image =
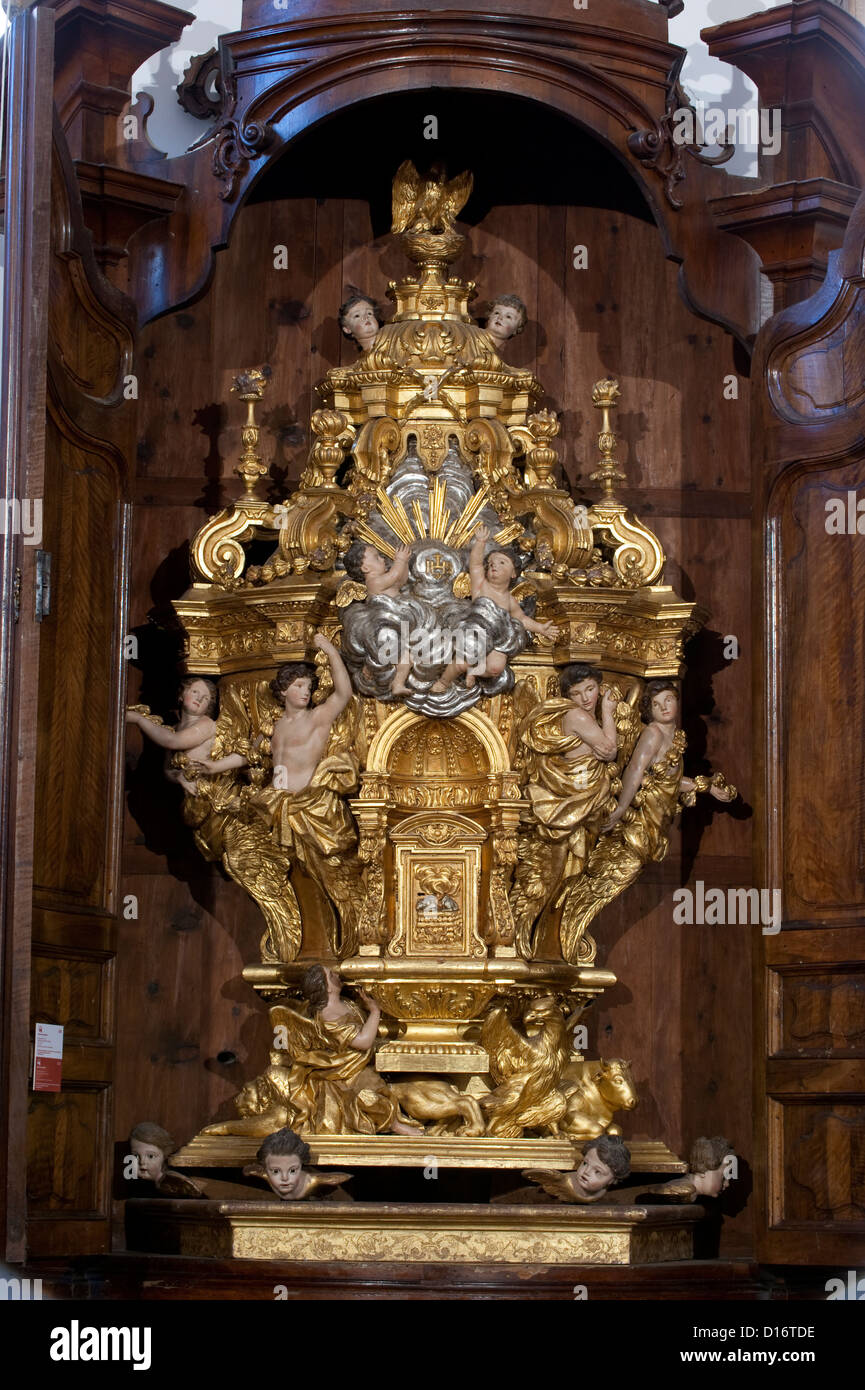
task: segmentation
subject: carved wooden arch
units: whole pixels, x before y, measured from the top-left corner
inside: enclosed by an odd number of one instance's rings
[[[725,175],[688,159],[680,209],[667,202],[664,176],[628,148],[628,136],[645,131],[649,148],[665,149],[663,127],[671,71],[680,51],[658,38],[544,17],[469,15],[447,11],[424,14],[423,24],[406,25],[404,15],[366,15],[362,20],[363,44],[359,43],[356,21],[330,16],[228,36],[222,40],[223,62],[230,75],[224,119],[201,147],[162,166],[189,192],[173,217],[144,228],[133,243],[133,284],[143,322],[198,297],[209,283],[215,250],[227,246],[236,214],[258,181],[287,151],[293,140],[322,121],[371,98],[433,87],[522,97],[574,122],[626,166],[651,210],[667,257],[681,263],[680,289],[690,310],[727,328],[747,346],[758,325],[759,259],[743,241],[715,228],[708,199],[726,190]]]

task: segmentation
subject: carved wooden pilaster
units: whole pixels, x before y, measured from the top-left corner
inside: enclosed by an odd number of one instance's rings
[[[133,169],[129,159],[129,144],[143,143],[143,130],[138,142],[126,141],[121,120],[129,105],[131,78],[141,63],[176,40],[194,17],[184,10],[152,0],[44,0],[56,17],[54,93],[60,120],[79,179],[85,222],[93,234],[97,262],[119,288],[125,288],[126,244],[133,233],[155,217],[169,214],[181,190],[160,176],[159,156],[148,150],[151,167]]]

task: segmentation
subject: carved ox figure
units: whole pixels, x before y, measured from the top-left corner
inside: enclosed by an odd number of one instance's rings
[[[597,1138],[602,1133],[621,1134],[619,1127],[610,1123],[616,1111],[633,1109],[637,1103],[637,1096],[629,1062],[619,1058],[577,1063],[570,1076],[566,1073],[561,1089],[567,1096],[566,1111],[560,1123],[561,1132],[574,1140]]]

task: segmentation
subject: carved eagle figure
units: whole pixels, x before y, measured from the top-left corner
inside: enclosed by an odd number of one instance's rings
[[[568,1056],[567,1030],[562,1012],[553,996],[547,995],[525,1002],[522,1013],[522,1030],[513,1026],[504,1008],[494,1006],[487,1015],[481,1030],[481,1045],[489,1052],[491,1074],[497,1088],[481,1101],[487,1119],[487,1134],[501,1137],[518,1138],[527,1129],[548,1129],[555,1135],[565,1109],[565,1098],[558,1088]]]
[[[409,231],[416,233],[432,231],[452,231],[456,217],[469,198],[473,185],[473,174],[467,170],[448,182],[444,166],[439,163],[434,164],[426,177],[422,178],[411,160],[405,160],[397,171],[392,184],[393,233]]]

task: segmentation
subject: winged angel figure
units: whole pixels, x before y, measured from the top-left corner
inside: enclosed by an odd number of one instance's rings
[[[423,1127],[408,1125],[395,1097],[372,1065],[381,1008],[361,990],[359,996],[369,1011],[365,1015],[357,1003],[342,996],[342,984],[337,971],[319,964],[308,968],[301,985],[308,1002],[300,1009],[286,1003],[273,1006],[269,1012],[275,1041],[266,1070],[243,1088],[235,1103],[240,1117],[209,1126],[204,1133],[249,1135],[261,1138],[287,1125],[300,1135],[391,1132],[421,1135]]]
[[[677,680],[660,678],[647,682],[639,707],[645,724],[641,724],[634,708],[618,726],[619,748],[616,765],[619,772],[617,802],[580,877],[569,887],[561,917],[561,946],[564,959],[578,961],[588,925],[599,912],[636,880],[646,863],[663,861],[668,849],[668,834],[674,818],[683,806],[694,805],[696,794],[706,792],[720,802],[730,802],[738,792],[720,773],[692,778],[684,777],[685,734],[679,725],[680,692]]]
[[[435,163],[426,178],[422,178],[411,160],[406,160],[399,168],[393,182],[392,199],[393,220],[392,231],[396,233],[453,232],[456,217],[467,202],[473,188],[473,175],[468,170],[448,181],[444,165]]]
[[[517,945],[526,956],[533,953],[538,943],[550,945],[545,920],[566,905],[571,889],[579,881],[602,827],[615,804],[613,797],[620,787],[621,768],[627,763],[641,726],[634,704],[640,690],[636,684],[623,700],[617,687],[604,686],[599,669],[578,663],[565,668],[561,676],[562,698],[527,704],[525,688],[518,703],[523,715],[518,730],[519,760],[527,778],[526,794],[531,806],[532,820],[522,839],[511,904],[517,931]],[[602,718],[598,720],[593,703],[601,692]]]

